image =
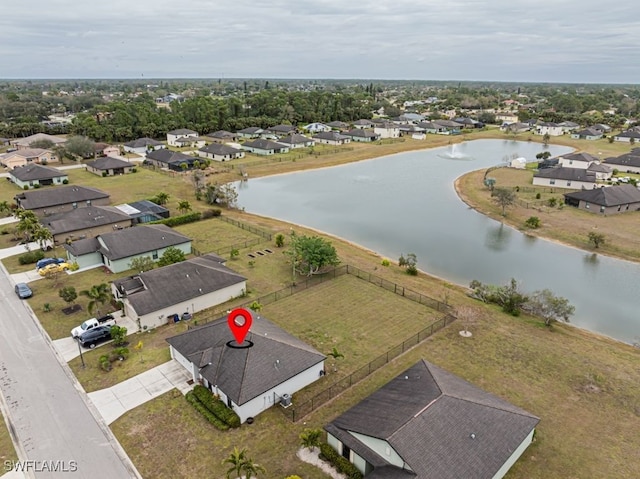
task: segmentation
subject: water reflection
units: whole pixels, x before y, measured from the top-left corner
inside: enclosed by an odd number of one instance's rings
[[[485,246],[492,250],[497,251],[503,251],[507,249],[512,232],[511,228],[507,227],[501,222],[497,227],[491,227],[487,228],[485,239]]]
[[[599,257],[596,253],[592,253],[590,254],[585,254],[583,257],[584,264],[588,266],[594,267],[598,265],[600,260],[599,261]]]

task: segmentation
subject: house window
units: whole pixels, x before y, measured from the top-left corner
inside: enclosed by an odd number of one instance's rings
[[[585,208],[588,209],[590,208],[590,205],[587,201],[585,204]]]
[[[77,203],[75,202],[72,203],[72,208],[75,209],[77,208]]]
[[[157,250],[152,252],[152,258],[155,260],[159,259],[158,258],[158,252]]]
[[[91,200],[87,200],[86,202],[87,206],[90,206],[91,204]]]
[[[571,186],[571,181],[567,181],[567,186]]]
[[[600,212],[603,213],[605,212],[605,206],[601,206],[600,208]]]
[[[570,165],[573,164],[573,160],[570,160],[569,163]]]
[[[550,179],[550,185],[555,185],[555,179]]]

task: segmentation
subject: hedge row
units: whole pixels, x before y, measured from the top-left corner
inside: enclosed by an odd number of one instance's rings
[[[362,473],[350,462],[345,458],[338,454],[333,447],[326,443],[320,443],[320,458],[329,462],[341,473],[346,475],[347,479],[363,479]]]
[[[39,260],[45,258],[45,253],[41,250],[34,250],[19,256],[18,260],[21,265],[30,264],[36,263]]]
[[[218,398],[213,395],[208,389],[201,385],[196,385],[193,390],[194,394],[203,405],[213,414],[219,419],[229,426],[229,427],[236,428],[240,426],[240,418],[233,410],[229,408]]]
[[[198,411],[213,425],[218,429],[224,431],[228,430],[229,426],[212,413],[201,403],[199,399],[195,396],[193,391],[189,391],[185,396],[188,402],[192,404],[194,408]]]
[[[172,217],[161,220],[150,222],[153,224],[163,224],[170,227],[186,224],[199,221],[202,216],[200,212],[194,212],[183,215],[174,217]]]
[[[221,209],[217,208],[211,208],[213,209],[208,209],[202,212],[202,219],[208,219],[213,217],[217,217],[221,216],[222,213]]]

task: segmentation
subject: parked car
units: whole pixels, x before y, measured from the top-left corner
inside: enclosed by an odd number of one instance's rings
[[[17,295],[20,299],[24,299],[29,298],[33,295],[33,293],[29,286],[25,283],[17,283],[15,286],[15,291]]]
[[[66,263],[66,260],[63,258],[53,258],[49,257],[47,258],[43,258],[37,261],[36,264],[36,269],[38,270],[50,264],[57,264]]]
[[[107,341],[111,339],[111,326],[99,326],[85,332],[76,338],[82,347],[93,349],[100,343]]]
[[[86,320],[80,325],[72,329],[71,332],[72,337],[77,337],[92,329],[102,326],[112,326],[116,324],[116,320],[112,314],[108,314],[99,318],[93,318]]]
[[[50,273],[53,273],[65,271],[69,269],[68,263],[65,262],[61,263],[52,263],[45,266],[39,269],[38,272],[41,276],[45,276]]]

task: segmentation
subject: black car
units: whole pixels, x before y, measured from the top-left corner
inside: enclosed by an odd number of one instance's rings
[[[24,299],[29,298],[33,295],[32,291],[26,283],[17,283],[15,286],[15,292],[20,299]]]
[[[83,333],[77,339],[82,346],[86,348],[94,349],[97,344],[107,341],[111,339],[111,326],[99,326]]]

